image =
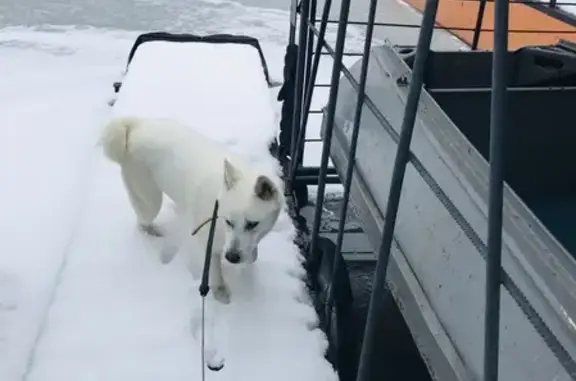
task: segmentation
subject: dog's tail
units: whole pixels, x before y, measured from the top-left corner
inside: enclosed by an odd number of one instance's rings
[[[111,160],[118,163],[122,163],[125,159],[128,153],[129,141],[130,135],[134,128],[139,125],[140,121],[137,117],[118,117],[113,119],[112,119],[104,129],[102,136],[101,141],[105,155]]]

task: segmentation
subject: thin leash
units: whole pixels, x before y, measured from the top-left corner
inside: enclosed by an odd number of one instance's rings
[[[205,366],[205,298],[204,296],[202,297],[201,306],[202,306],[201,311],[201,373],[202,381],[204,381],[206,376]]]
[[[209,273],[211,261],[214,236],[216,224],[218,216],[218,209],[219,205],[218,200],[216,200],[214,206],[212,217],[204,222],[191,233],[194,235],[204,226],[210,221],[210,227],[205,256],[205,261],[199,291],[202,300],[201,309],[201,359],[202,381],[205,381],[206,376],[205,363],[205,299],[210,289],[209,284]]]

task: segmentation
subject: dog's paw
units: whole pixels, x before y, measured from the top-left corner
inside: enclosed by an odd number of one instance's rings
[[[171,262],[175,257],[177,253],[179,248],[177,246],[173,245],[168,245],[164,247],[163,247],[160,254],[160,260],[162,264],[167,264]]]
[[[224,367],[225,363],[225,359],[221,353],[214,347],[206,348],[205,354],[207,359],[205,360],[207,368],[212,371],[220,371]]]
[[[212,371],[219,371],[224,367],[225,363],[224,358],[220,357],[216,357],[216,358],[210,360],[206,362],[207,368]]]
[[[142,232],[147,235],[155,237],[162,237],[166,234],[165,233],[162,228],[154,224],[140,224],[139,227]]]
[[[212,289],[213,295],[216,300],[223,304],[229,304],[231,299],[230,298],[230,293],[227,287],[223,285],[213,288]]]

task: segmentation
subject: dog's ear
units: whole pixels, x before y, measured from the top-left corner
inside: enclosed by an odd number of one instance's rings
[[[233,188],[235,184],[239,181],[240,177],[240,174],[238,170],[228,159],[224,159],[224,182],[227,190],[229,190]]]
[[[257,178],[254,190],[257,197],[265,201],[271,200],[276,194],[276,188],[272,182],[268,177],[262,175]]]

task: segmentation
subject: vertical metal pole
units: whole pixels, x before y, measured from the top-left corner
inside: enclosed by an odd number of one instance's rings
[[[317,52],[314,56],[311,72],[311,78],[306,89],[304,97],[304,107],[302,111],[303,116],[301,127],[298,133],[295,157],[303,153],[305,141],[305,136],[311,100],[319,66],[319,63],[321,56],[320,52],[322,51],[324,44],[324,39],[326,31],[328,18],[331,8],[332,0],[325,0],[322,17],[320,23],[320,29],[318,34],[318,38],[315,51]],[[293,160],[288,182],[288,183],[293,184],[297,168],[300,163],[298,160]]]
[[[309,19],[307,30],[308,35],[307,38],[307,45],[305,69],[305,79],[303,88],[304,94],[302,98],[303,106],[305,103],[305,90],[308,88],[311,76],[311,68],[313,56],[314,40],[314,34],[312,30],[311,26],[315,26],[316,20],[317,0],[310,0],[310,6],[308,19]]]
[[[306,130],[307,118],[309,110],[309,105],[306,109],[306,91],[309,87],[313,87],[315,83],[315,75],[312,77],[312,62],[314,55],[314,33],[311,27],[307,28],[308,35],[307,46],[305,78],[303,86],[301,117],[302,117],[300,125],[299,135],[302,134],[305,136]],[[316,20],[317,4],[317,0],[310,0],[309,24],[310,26],[315,26]],[[302,165],[304,148],[303,140],[301,150],[298,145],[298,141],[297,139],[294,155],[294,161],[298,166]]]
[[[374,26],[377,3],[378,0],[371,0],[369,5],[368,18],[364,43],[360,76],[355,112],[353,122],[353,127],[348,158],[348,163],[344,183],[343,203],[341,207],[339,218],[338,231],[336,242],[336,256],[333,263],[332,276],[336,274],[341,256],[339,255],[342,249],[346,218],[350,195],[350,190],[352,181],[359,131],[364,104],[366,84]],[[328,290],[327,305],[328,309],[327,316],[331,316],[333,305],[334,292],[332,287]],[[329,326],[330,319],[327,320]],[[330,331],[328,326],[327,331]]]
[[[486,264],[486,292],[484,346],[484,381],[497,381],[499,364],[499,345],[501,266],[503,198],[504,149],[504,130],[506,122],[508,71],[507,63],[508,45],[508,22],[509,4],[508,0],[495,0],[494,45],[492,68],[492,86],[489,160],[490,164],[488,226],[488,250]]]
[[[377,339],[376,334],[376,327],[384,312],[384,304],[382,298],[386,288],[386,277],[394,231],[406,166],[410,157],[410,145],[424,79],[425,67],[431,43],[439,0],[427,0],[423,15],[423,18],[416,50],[411,82],[406,104],[391,181],[384,222],[381,245],[372,284],[372,289],[363,340],[357,377],[357,381],[368,381],[372,380],[370,372],[376,360],[374,350]]]
[[[326,180],[326,175],[331,144],[334,120],[339,87],[339,80],[343,64],[342,60],[344,49],[347,25],[349,16],[350,0],[341,0],[341,4],[335,49],[334,60],[331,76],[330,90],[325,123],[325,135],[323,141],[323,146],[319,174],[316,204],[310,243],[310,253],[314,253],[316,249],[321,219],[323,205]]]
[[[314,55],[314,59],[312,65],[311,77],[314,78],[308,84],[305,94],[304,111],[305,111],[304,120],[306,122],[308,118],[308,112],[310,108],[313,91],[321,57],[321,53],[324,46],[325,37],[328,21],[329,16],[331,8],[332,0],[325,0],[324,5],[323,11],[320,22],[320,28],[318,34],[318,38]]]
[[[295,84],[294,101],[290,149],[291,155],[291,160],[294,160],[294,153],[296,145],[296,140],[299,128],[301,127],[301,123],[302,117],[301,113],[303,94],[304,90],[303,86],[304,82],[304,76],[306,47],[308,23],[309,1],[311,0],[301,0],[300,14],[299,39]]]
[[[297,1],[299,0],[291,0],[290,15],[289,41],[288,44],[292,46],[295,42],[296,27],[297,11]]]
[[[477,50],[483,22],[485,11],[487,0],[480,0],[476,23],[472,42],[471,47],[472,50]]]

